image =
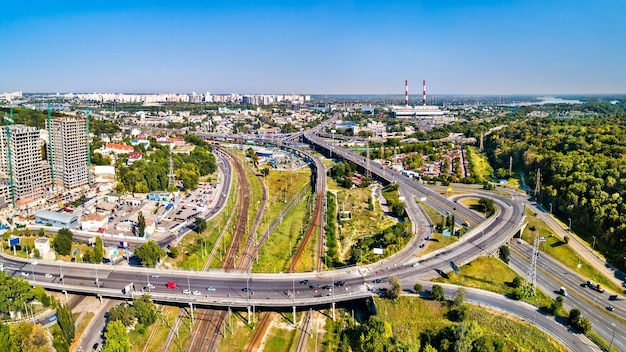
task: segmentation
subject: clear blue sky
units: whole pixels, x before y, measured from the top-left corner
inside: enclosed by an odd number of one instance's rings
[[[407,1],[392,0],[314,1],[295,0],[205,1],[112,0],[48,1],[4,1],[0,8],[0,91],[49,92],[170,92],[340,94],[404,94],[404,79],[409,80],[411,94],[421,94],[421,80],[427,79],[430,94],[529,94],[626,93],[626,0],[459,1],[449,0]]]

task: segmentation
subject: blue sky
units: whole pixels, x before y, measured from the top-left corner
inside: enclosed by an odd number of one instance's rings
[[[404,94],[404,79],[409,80],[411,94],[421,94],[421,80],[427,79],[429,94],[579,94],[626,93],[626,0],[469,1],[439,0],[417,1],[382,0],[324,1],[194,1],[4,1],[0,9],[0,91],[49,92],[175,92],[337,94]]]

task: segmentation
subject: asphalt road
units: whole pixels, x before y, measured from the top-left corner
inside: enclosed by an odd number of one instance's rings
[[[540,251],[537,260],[537,287],[553,298],[559,295],[560,286],[566,288],[568,294],[564,299],[564,307],[568,310],[575,308],[579,309],[582,315],[588,318],[592,324],[592,329],[609,341],[612,336],[615,323],[615,336],[613,344],[621,351],[626,351],[626,300],[614,301],[608,301],[609,292],[601,293],[586,286],[586,279],[580,277],[577,273],[562,265]],[[524,242],[520,243],[513,241],[509,265],[519,273],[524,273],[529,269],[532,252],[532,245]],[[615,311],[611,312],[605,308],[611,304]]]

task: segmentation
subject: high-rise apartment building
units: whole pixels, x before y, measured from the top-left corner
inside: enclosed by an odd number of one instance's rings
[[[12,178],[13,189],[11,198],[15,197],[15,200],[39,200],[44,196],[45,186],[48,181],[43,179],[42,164],[43,156],[41,146],[39,129],[18,124],[9,126],[10,143],[7,145],[7,134],[5,128],[2,128],[4,133],[0,133],[0,169],[2,176],[9,184]],[[12,200],[6,202],[10,204]]]
[[[60,186],[67,190],[73,190],[89,184],[89,178],[86,127],[86,122],[84,118],[68,118],[64,117],[51,120],[51,125],[48,129],[51,134],[50,138],[52,142],[52,152],[49,151],[50,146],[48,146],[48,153],[52,158],[51,176],[53,179],[55,189]]]

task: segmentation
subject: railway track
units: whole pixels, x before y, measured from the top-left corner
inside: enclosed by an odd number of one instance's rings
[[[216,344],[220,340],[215,336],[221,336],[223,331],[226,317],[228,313],[226,311],[205,309],[201,309],[196,312],[198,312],[195,325],[196,333],[192,335],[192,338],[186,350],[187,351],[215,351],[217,348]]]
[[[250,204],[250,191],[248,182],[241,163],[237,158],[229,154],[234,164],[239,182],[238,199],[239,203],[237,220],[234,233],[224,261],[223,268],[226,272],[235,269],[237,262],[236,262],[238,253],[241,248],[241,243],[245,234],[249,208]]]
[[[255,352],[259,350],[262,342],[265,335],[276,315],[276,312],[262,312],[259,319],[258,323],[255,327],[254,333],[252,337],[246,346],[244,351],[251,352]]]
[[[322,219],[322,213],[324,205],[323,202],[323,194],[317,191],[315,205],[311,221],[299,246],[290,264],[288,272],[293,272],[295,267],[299,264],[301,260],[306,248],[315,232],[316,227],[321,227]],[[319,239],[320,235],[318,230],[318,239],[316,247],[316,261],[315,265],[316,269],[321,270],[322,263],[321,259],[323,252],[323,237],[321,242]],[[321,230],[323,233],[323,226]]]
[[[250,192],[249,185],[244,172],[242,164],[236,157],[224,150],[222,151],[234,166],[234,172],[236,172],[239,185],[238,190],[238,210],[231,213],[229,220],[235,213],[238,215],[234,233],[224,259],[222,268],[226,271],[241,269],[241,267],[237,260],[237,256],[241,249],[241,246],[245,236],[250,200],[249,196]],[[188,344],[186,351],[194,352],[215,351],[223,330],[227,313],[225,311],[206,309],[198,309],[195,325],[195,332]],[[248,255],[244,252],[239,262]],[[213,252],[220,246],[217,242]],[[208,260],[204,267],[207,267]]]
[[[306,352],[307,344],[311,329],[312,315],[311,310],[303,312],[302,320],[300,326],[300,330],[294,351],[295,352]]]

